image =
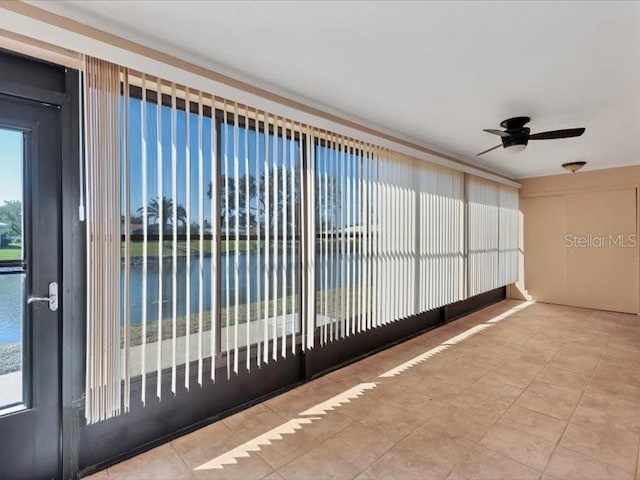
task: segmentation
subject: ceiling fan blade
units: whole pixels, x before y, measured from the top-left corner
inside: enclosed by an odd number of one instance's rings
[[[585,128],[575,128],[571,129],[567,129],[551,131],[536,133],[529,136],[529,140],[538,140],[557,139],[575,137],[581,136],[585,132]]]
[[[476,155],[478,156],[482,155],[498,148],[504,146],[501,144],[498,145],[493,147],[479,153]]]
[[[482,131],[503,137],[509,137],[512,136],[508,133],[504,131],[492,129],[485,129]]]

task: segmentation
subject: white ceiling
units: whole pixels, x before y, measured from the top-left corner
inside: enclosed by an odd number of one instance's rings
[[[561,163],[580,160],[588,161],[587,169],[599,169],[640,163],[640,2],[397,2],[254,2],[78,1],[35,2],[31,3],[149,46],[274,87],[326,107],[456,155],[464,159],[517,178],[562,173]],[[478,158],[474,154],[500,142],[498,137],[482,132],[482,128],[497,128],[501,119],[522,115],[531,116],[531,132],[585,126],[587,131],[581,138],[532,142],[523,153],[510,153],[500,149]]]

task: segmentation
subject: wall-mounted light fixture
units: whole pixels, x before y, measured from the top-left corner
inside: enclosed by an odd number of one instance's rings
[[[564,168],[571,173],[574,173],[579,170],[586,165],[587,162],[583,161],[578,161],[574,162],[571,162],[563,164],[562,165],[563,169]]]

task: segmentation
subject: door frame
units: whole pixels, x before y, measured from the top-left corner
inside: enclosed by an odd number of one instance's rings
[[[78,467],[77,450],[84,391],[84,346],[85,340],[84,313],[84,259],[85,243],[79,208],[81,195],[80,140],[80,76],[78,71],[31,58],[12,52],[0,49],[0,71],[4,72],[0,80],[0,93],[10,96],[60,106],[61,150],[61,230],[62,260],[60,268],[61,277],[57,280],[60,286],[60,314],[59,357],[60,425],[60,443],[59,476],[63,478],[77,478]]]
[[[86,238],[84,224],[83,187],[82,149],[81,106],[81,75],[76,69],[64,68],[64,84],[67,101],[61,105],[62,145],[62,276],[62,294],[61,374],[61,478],[78,478],[78,444],[80,436],[80,428],[84,421],[85,370],[86,316],[86,275],[85,266]]]

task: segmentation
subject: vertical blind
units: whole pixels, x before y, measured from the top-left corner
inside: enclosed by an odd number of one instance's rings
[[[463,174],[454,170],[423,163],[415,174],[419,185],[419,232],[418,237],[420,257],[419,296],[419,311],[426,311],[461,300],[465,298],[464,289],[465,282],[464,273],[464,185]]]
[[[517,279],[518,191],[373,145],[308,126],[200,91],[88,58],[85,70],[85,106],[88,212],[87,421],[96,422],[130,409],[132,382],[140,382],[140,401],[202,386],[204,381],[222,381],[240,373],[260,374],[259,366],[427,311],[509,283]]]
[[[467,174],[466,187],[467,218],[466,231],[468,246],[468,295],[472,296],[518,281],[518,253],[519,217],[518,190]]]
[[[405,158],[388,150],[318,131],[316,138],[313,162],[315,171],[316,303],[315,316],[320,345],[463,299],[463,174],[453,170]]]
[[[466,191],[467,214],[468,270],[468,295],[472,296],[499,287],[498,268],[498,250],[499,190],[498,185],[480,178],[468,175],[465,183]]]
[[[97,422],[121,413],[123,399],[128,406],[128,390],[122,395],[121,386],[123,355],[121,348],[121,335],[127,340],[128,330],[121,323],[117,313],[120,309],[120,195],[121,147],[119,122],[120,88],[120,67],[97,59],[87,58],[84,65],[85,77],[84,101],[85,121],[85,145],[87,233],[87,333],[86,396],[85,409],[87,418]]]
[[[519,275],[518,269],[519,263],[519,193],[517,189],[503,185],[499,185],[499,216],[498,220],[499,228],[499,245],[498,276],[500,285],[505,285],[517,282]]]

